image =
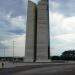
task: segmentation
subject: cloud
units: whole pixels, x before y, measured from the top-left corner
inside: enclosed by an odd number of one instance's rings
[[[4,49],[1,48],[7,47],[6,48],[6,54],[7,56],[11,56],[12,54],[12,44],[8,42],[11,40],[14,40],[16,37],[16,41],[19,37],[23,37],[24,34],[25,36],[25,32],[26,28],[25,30],[26,26],[26,19],[27,13],[26,15],[27,11],[27,0],[10,0],[4,1],[6,0],[0,0],[0,43],[1,41],[0,46],[0,52],[1,54],[0,55],[2,56],[4,52],[3,53]],[[25,55],[23,54],[25,50],[24,49],[25,48],[21,48],[24,47],[24,42],[26,41],[22,41],[23,43],[23,45],[20,49],[23,49],[23,50],[24,51],[20,52],[16,50],[15,51],[17,52],[15,52],[17,56],[18,54],[22,56],[21,54]],[[18,42],[21,43],[19,41],[20,39],[16,42]],[[24,40],[25,40],[25,38],[21,38]],[[18,47],[18,45],[15,46]],[[20,53],[17,53],[18,52]]]
[[[75,1],[73,0],[50,0],[50,5],[51,11],[56,12],[58,12],[65,15],[66,16],[75,16],[75,9],[74,11],[75,5]]]
[[[0,42],[8,48],[5,48],[6,54],[6,56],[13,56],[13,40],[14,42],[14,55],[17,56],[21,56],[21,57],[25,55],[25,34],[21,35],[20,37],[20,35],[16,36],[16,37],[9,40],[2,41]],[[4,48],[3,45],[2,47]]]
[[[24,21],[26,21],[24,16],[11,17],[10,13],[3,16],[0,16],[0,40],[10,39],[14,37],[12,36],[25,34],[25,32],[26,28],[25,30],[26,26],[25,28],[26,22]]]
[[[0,42],[0,49],[8,48],[7,47],[7,46]]]
[[[14,1],[10,0],[4,1],[6,0],[0,0],[0,41],[1,41],[14,38],[15,37],[17,36],[15,35],[19,35],[26,34],[23,32],[25,32],[26,18],[25,20],[26,16],[26,14],[27,10],[26,12],[27,7],[26,9],[27,5],[25,4],[27,4],[27,0],[23,1],[25,0],[18,0]],[[19,12],[18,10],[19,8]]]
[[[9,18],[11,20],[9,20],[12,26],[18,27],[25,28],[26,20],[27,19],[23,16],[17,16],[19,17]],[[22,26],[21,27],[21,25],[22,25]]]
[[[50,0],[49,3],[49,7],[50,11],[53,11],[54,12],[58,10],[60,6],[60,4],[54,1],[52,1]]]
[[[21,35],[25,33],[26,32],[22,29],[17,27],[18,28],[12,29],[11,29],[7,32],[13,33],[17,35]]]
[[[67,17],[59,13],[54,12],[56,13],[50,12],[50,34],[51,32],[50,36],[51,34],[50,39],[51,45],[50,43],[51,47],[51,50],[54,50],[50,52],[52,52],[53,55],[59,55],[64,51],[70,49],[75,49],[75,45],[74,47],[75,41],[75,16],[69,17]]]
[[[50,0],[50,12],[49,10],[50,16],[50,34],[51,36],[50,37],[51,41],[50,39],[51,45],[50,43],[51,47],[51,51],[52,55],[61,55],[62,52],[69,49],[75,49],[75,45],[74,47],[75,41],[74,43],[75,37],[75,16],[74,3],[75,3],[74,0],[67,0],[69,1],[65,0],[67,1],[63,0],[64,1],[60,0]]]
[[[0,24],[1,26],[0,26],[0,40],[2,42],[2,45],[0,45],[2,47],[0,48],[1,51],[0,51],[0,53],[2,53],[1,56],[3,56],[3,50],[4,50],[3,48],[6,47],[6,56],[12,56],[13,54],[12,54],[13,53],[13,50],[12,50],[12,44],[11,43],[13,42],[11,40],[16,40],[16,42],[19,42],[16,44],[15,56],[24,56],[25,53],[24,52],[25,52],[25,48],[24,48],[25,47],[25,44],[24,43],[25,43],[25,37],[24,36],[25,35],[25,25],[27,25],[25,24],[25,17],[24,16],[11,17],[11,16],[7,16],[7,15],[4,16],[3,19],[0,20]],[[11,41],[11,43],[8,42]],[[22,38],[23,36],[24,38]],[[6,43],[5,41],[7,41]],[[9,46],[8,44],[10,44]],[[20,51],[20,50],[22,50]],[[3,25],[2,24],[3,24]],[[4,42],[4,43],[3,42]],[[18,48],[19,47],[19,48]],[[2,49],[1,49],[2,48]],[[21,53],[21,54],[20,54]]]
[[[1,42],[0,43],[0,56],[4,56],[4,49],[7,49],[8,48],[7,45],[6,45]]]
[[[35,3],[36,3],[41,0],[30,0],[33,1]]]
[[[27,0],[25,0],[25,2],[22,0],[10,0],[4,1],[6,0],[0,0],[0,11],[6,14],[10,12],[11,11],[12,12],[11,16],[13,17],[23,15],[25,15],[26,11],[23,9],[26,9],[27,5],[26,7]]]
[[[50,28],[51,34],[51,35],[55,35],[64,34],[71,33],[75,33],[75,29],[74,31],[75,27],[75,16],[71,17],[66,17],[63,15],[59,13],[54,13],[50,12],[50,26],[51,30]]]
[[[26,30],[26,18],[23,16],[17,16],[19,17],[9,18],[9,20],[11,27],[9,31],[9,32],[14,33],[17,35],[22,34],[24,34]]]

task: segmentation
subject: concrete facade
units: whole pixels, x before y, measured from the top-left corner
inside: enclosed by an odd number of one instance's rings
[[[23,61],[28,62],[33,62],[34,60],[34,43],[35,39],[34,41],[35,36],[34,38],[35,34],[35,20],[36,16],[35,12],[36,10],[36,6],[34,2],[33,4],[33,2],[28,0],[28,8],[27,13],[28,17],[27,15],[27,20],[26,33],[26,40],[25,53],[25,60]]]
[[[48,61],[49,51],[48,52],[49,48],[49,11],[48,7],[49,9],[48,4],[48,0],[42,0],[38,3],[37,10],[37,61]]]
[[[38,4],[39,5],[37,5],[30,1],[28,1],[28,6],[27,21],[26,36],[26,41],[25,56],[25,62],[36,62],[34,61],[39,62],[44,62],[48,61],[50,55],[49,52],[49,12],[48,1],[50,0],[40,0]]]

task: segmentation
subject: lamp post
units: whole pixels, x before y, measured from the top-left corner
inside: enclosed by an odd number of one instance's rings
[[[5,46],[4,48],[4,62],[5,60]]]
[[[13,41],[13,65],[14,63],[14,39]]]

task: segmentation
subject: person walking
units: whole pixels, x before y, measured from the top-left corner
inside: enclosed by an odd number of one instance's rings
[[[2,61],[2,68],[4,68],[4,63]]]

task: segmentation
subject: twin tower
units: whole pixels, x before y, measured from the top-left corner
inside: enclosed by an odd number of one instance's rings
[[[25,55],[25,62],[47,62],[49,58],[50,54],[49,46],[50,48],[49,41],[49,0],[40,0],[38,3],[38,4],[33,3],[32,1],[28,1],[28,6],[27,19],[26,34],[26,40]]]

